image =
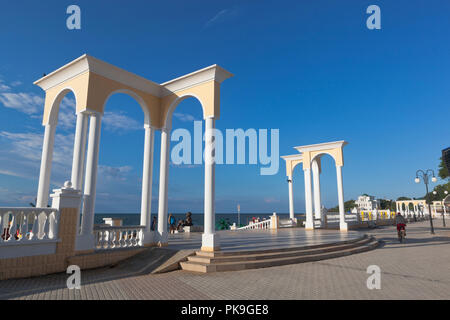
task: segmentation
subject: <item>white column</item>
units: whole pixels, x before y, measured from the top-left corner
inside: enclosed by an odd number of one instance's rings
[[[348,230],[348,226],[346,222],[345,223],[345,218],[344,197],[343,185],[342,170],[342,166],[336,166],[337,177],[338,197],[339,205],[340,225],[340,230],[342,231],[346,231]]]
[[[153,159],[154,147],[154,129],[150,126],[145,126],[145,142],[144,149],[143,172],[142,184],[141,215],[141,220],[140,224],[145,226],[143,237],[143,244],[148,244],[152,242],[151,225],[151,212],[152,190]]]
[[[99,113],[95,113],[90,115],[89,132],[89,137],[87,155],[84,192],[82,222],[81,235],[77,242],[77,250],[84,250],[93,249],[93,243],[94,239],[93,230],[95,210],[96,185],[99,154],[99,150],[101,130],[101,121],[102,115]]]
[[[321,200],[320,179],[320,171],[318,159],[317,158],[313,160],[312,165],[313,178],[314,190],[314,201],[315,215],[315,219],[318,219],[323,220],[323,218],[321,212]]]
[[[305,192],[305,196],[306,216],[305,229],[310,229],[308,230],[314,229],[313,212],[312,194],[311,181],[311,169],[309,168],[304,170]]]
[[[159,193],[158,208],[158,242],[160,246],[167,245],[168,241],[167,221],[168,215],[168,175],[170,156],[170,128],[163,128],[161,131],[161,140],[160,163]]]
[[[294,200],[293,187],[293,183],[292,176],[288,176],[289,197],[289,211],[290,219],[294,219],[295,218],[294,207]]]
[[[77,113],[77,117],[75,137],[74,146],[73,157],[72,172],[71,179],[72,187],[76,190],[82,190],[83,184],[83,177],[85,161],[86,149],[86,143],[88,122],[89,118],[88,114],[79,112],[81,113]]]
[[[56,128],[56,124],[50,124],[45,125],[45,129],[43,145],[41,162],[39,182],[36,203],[36,207],[41,208],[47,207],[48,203],[50,182],[51,171],[53,152]]]
[[[214,251],[220,249],[218,236],[215,233],[215,152],[214,131],[215,125],[214,118],[207,118],[205,121],[205,150],[204,154],[205,168],[204,202],[204,232],[202,236],[202,251]]]

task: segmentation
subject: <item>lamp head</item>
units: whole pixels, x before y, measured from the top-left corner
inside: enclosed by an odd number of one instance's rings
[[[432,182],[436,182],[437,180],[437,179],[434,175],[431,180]]]
[[[414,183],[419,183],[420,182],[420,178],[418,177],[416,177],[414,181],[416,182]]]
[[[436,195],[438,193],[435,191],[433,191],[433,194]]]

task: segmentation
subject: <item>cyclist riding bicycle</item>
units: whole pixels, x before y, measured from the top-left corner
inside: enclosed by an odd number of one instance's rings
[[[402,229],[405,231],[404,234],[406,237],[406,219],[402,216],[400,212],[398,212],[395,218],[395,223],[396,223],[398,235],[399,234]]]

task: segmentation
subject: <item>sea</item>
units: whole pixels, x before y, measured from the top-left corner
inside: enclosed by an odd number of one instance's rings
[[[238,217],[241,225],[246,225],[254,218],[260,218],[261,221],[264,218],[268,219],[272,214],[270,213],[240,213],[240,218],[237,213],[216,213],[216,224],[223,220],[231,224],[236,223],[238,226]],[[123,220],[123,226],[132,226],[140,225],[140,214],[132,213],[96,213],[94,217],[95,221],[94,224],[100,224],[104,223],[103,218],[118,218]],[[203,226],[204,220],[204,213],[192,213],[193,224],[199,226]],[[186,219],[186,213],[172,213],[175,217],[177,221]],[[289,214],[277,213],[280,219],[285,219],[289,218]],[[294,216],[300,220],[305,220],[305,214],[297,214]],[[157,213],[153,213],[151,218],[156,215],[157,218]]]

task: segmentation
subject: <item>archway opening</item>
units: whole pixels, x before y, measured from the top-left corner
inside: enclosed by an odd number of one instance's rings
[[[339,211],[338,195],[337,186],[336,166],[334,158],[328,154],[324,153],[317,155],[314,159],[320,158],[320,165],[321,169],[320,180],[321,205],[329,212],[338,213]],[[313,197],[313,212],[315,212],[314,198],[315,200],[314,176],[313,169],[312,171],[311,179],[312,183]],[[346,206],[345,210],[346,212],[352,209],[350,202],[345,202]]]
[[[50,193],[52,189],[63,187],[65,180],[70,180],[72,167],[72,162],[76,122],[76,98],[74,93],[70,90],[62,91],[55,102],[51,111],[51,121],[57,121],[54,144],[51,170],[50,177]]]
[[[205,127],[203,119],[203,111],[202,106],[199,100],[193,97],[187,97],[178,104],[169,116],[168,120],[172,125],[170,141],[168,199],[168,214],[172,213],[175,217],[177,225],[181,220],[185,220],[187,212],[192,212],[193,225],[204,225],[204,166],[203,155],[204,143],[203,138]]]
[[[123,219],[123,225],[140,225],[140,218],[141,200],[144,145],[144,120],[145,116],[141,106],[136,99],[127,93],[118,92],[111,95],[105,103],[101,132],[99,155],[98,172],[95,212],[95,223],[103,223],[103,217],[114,217]],[[152,206],[152,210],[155,212],[156,206]]]

